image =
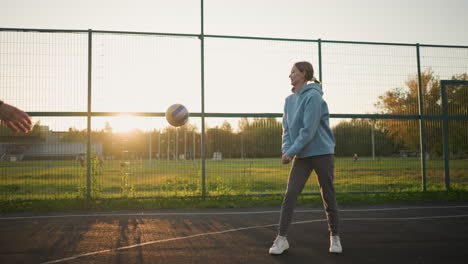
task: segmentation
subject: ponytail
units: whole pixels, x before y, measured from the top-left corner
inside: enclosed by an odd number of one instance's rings
[[[313,79],[309,80],[313,82],[321,85],[321,82],[314,77],[311,78]]]

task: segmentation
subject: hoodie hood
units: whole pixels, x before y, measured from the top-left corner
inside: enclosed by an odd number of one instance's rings
[[[311,90],[315,90],[321,95],[323,95],[323,92],[320,84],[316,83],[311,83],[309,84],[308,84],[302,88],[299,94],[303,94],[309,92]],[[295,92],[294,88],[293,87],[292,92]]]

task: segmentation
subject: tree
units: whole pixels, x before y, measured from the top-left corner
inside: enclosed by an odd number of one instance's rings
[[[81,143],[86,142],[87,138],[87,133],[86,129],[80,130],[79,130],[74,127],[71,127],[67,130],[69,131],[65,134],[64,135],[61,140],[63,142],[68,142]]]
[[[406,89],[402,88],[395,88],[387,92],[383,95],[379,97],[379,101],[375,104],[382,114],[405,115],[419,115],[418,94],[418,75],[408,78],[406,85]],[[379,122],[388,132],[388,136],[395,138],[398,142],[402,143],[405,147],[412,149],[418,149],[420,137],[419,128],[419,122],[412,120],[403,120],[390,119]],[[421,73],[423,104],[423,109],[424,115],[438,115],[442,113],[440,80],[430,68]],[[442,152],[442,122],[438,120],[425,120],[425,139],[427,143],[426,148],[427,152],[441,154]],[[465,84],[465,86],[459,86],[451,87],[447,93],[447,102],[449,106],[449,110],[457,114],[467,114],[468,88]],[[468,137],[468,131],[461,122],[451,122],[452,132],[449,139],[451,152],[460,151],[468,152],[466,140],[459,140]],[[468,80],[468,76],[465,72],[464,74],[455,75],[450,79],[455,80]]]
[[[253,157],[257,158],[266,157],[281,157],[281,143],[282,127],[281,123],[274,118],[254,118],[251,123],[247,118],[242,118],[239,122],[239,132],[237,136],[239,140],[243,157]]]
[[[107,121],[106,121],[104,129],[101,132],[99,136],[101,141],[103,145],[103,155],[107,157],[108,156],[112,157],[113,153],[113,130],[109,122]]]
[[[342,121],[332,128],[332,130],[336,140],[335,155],[338,156],[344,156],[351,157],[355,153],[361,156],[372,156],[372,152],[373,148],[372,143],[372,137],[374,137],[374,147],[376,156],[390,156],[398,153],[399,147],[395,142],[394,139],[388,136],[388,131],[381,128],[379,124],[374,120],[354,119],[348,122]]]
[[[237,148],[235,148],[236,143],[235,138],[231,125],[225,120],[221,126],[221,127],[208,128],[206,131],[207,153],[207,157],[211,157],[214,152],[221,152],[225,158],[226,157],[231,158],[238,153]]]

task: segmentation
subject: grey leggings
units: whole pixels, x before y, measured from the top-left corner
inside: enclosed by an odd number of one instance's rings
[[[304,187],[312,171],[315,170],[317,175],[324,208],[327,218],[330,235],[338,235],[338,210],[336,200],[335,190],[333,184],[334,172],[334,155],[330,154],[331,155],[323,155],[304,158],[295,158],[290,173],[286,193],[282,204],[281,211],[279,229],[279,236],[286,236],[288,228],[290,224],[297,199]]]

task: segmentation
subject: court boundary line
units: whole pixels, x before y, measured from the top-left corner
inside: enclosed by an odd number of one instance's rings
[[[61,259],[43,262],[40,264],[47,264],[58,263],[76,259],[88,256],[96,255],[110,252],[119,251],[140,247],[148,245],[162,243],[172,241],[194,238],[195,237],[207,236],[226,233],[241,231],[260,228],[264,228],[277,226],[280,224],[270,224],[266,225],[260,225],[230,229],[220,231],[210,232],[172,238],[150,241],[127,246],[112,249],[108,249],[81,254]],[[385,218],[345,218],[339,221],[394,221],[417,220],[437,219],[450,218],[461,218],[468,217],[468,213],[463,215],[432,216],[420,217],[407,217]],[[298,224],[302,224],[318,222],[325,222],[327,219],[315,219],[313,220],[300,221],[291,223],[293,225]]]
[[[63,218],[88,217],[109,217],[132,216],[156,216],[201,215],[240,215],[259,214],[280,213],[280,210],[276,210],[272,211],[255,211],[223,212],[192,212],[170,213],[153,213],[149,212],[147,213],[143,212],[139,213],[106,213],[84,214],[70,214],[54,215],[24,216],[0,217],[0,220],[13,220],[36,219]],[[362,212],[385,211],[408,210],[442,209],[468,208],[468,205],[460,205],[458,206],[449,206],[405,207],[376,208],[358,209],[339,209],[339,212]],[[308,210],[296,210],[295,213],[325,212],[323,209],[310,209]]]

